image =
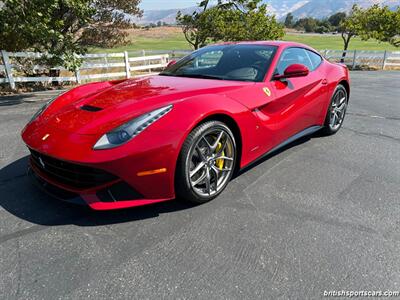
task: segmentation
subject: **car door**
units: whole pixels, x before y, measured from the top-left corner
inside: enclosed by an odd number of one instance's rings
[[[306,49],[297,47],[292,47],[284,50],[281,55],[276,67],[275,74],[283,74],[285,69],[292,64],[301,64],[306,66],[311,71],[307,76],[276,80],[266,83],[271,94],[271,101],[258,109],[257,114],[264,123],[264,125],[275,132],[275,143],[278,144],[283,142],[290,137],[311,126],[316,125],[321,115],[321,110],[324,106],[327,94],[326,82],[317,67],[322,63],[322,58],[315,57],[311,58]]]

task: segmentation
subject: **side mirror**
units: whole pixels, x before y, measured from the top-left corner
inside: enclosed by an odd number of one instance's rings
[[[309,74],[309,70],[305,65],[299,64],[292,64],[285,69],[284,74],[280,75],[274,75],[273,79],[275,80],[279,80],[287,78],[302,77],[306,76]]]
[[[176,60],[172,60],[170,61],[169,61],[166,67],[167,68],[168,68],[173,65],[176,64],[177,61]]]

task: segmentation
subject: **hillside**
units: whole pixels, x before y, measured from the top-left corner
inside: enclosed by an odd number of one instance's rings
[[[348,12],[355,3],[363,7],[368,7],[375,4],[387,5],[393,9],[400,5],[400,0],[263,0],[263,2],[269,5],[269,10],[281,20],[290,12],[297,18],[312,16],[312,17],[321,18],[327,17],[337,12],[342,11]],[[171,9],[165,10],[159,9],[161,10],[150,10],[144,11],[144,16],[140,19],[134,19],[139,24],[143,24],[156,23],[160,21],[170,24],[174,24],[175,22],[176,15],[179,9]],[[191,8],[181,9],[182,12],[188,14],[192,13],[196,8],[192,6]]]
[[[342,11],[349,12],[355,3],[363,7],[368,7],[374,4],[387,5],[392,8],[400,5],[400,0],[323,0],[325,1],[317,0],[311,0],[306,3],[302,6],[291,12],[297,18],[307,17],[311,16],[317,18],[323,18],[331,15],[337,12]]]

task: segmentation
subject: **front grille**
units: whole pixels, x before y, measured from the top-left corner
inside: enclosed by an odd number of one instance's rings
[[[117,177],[102,170],[76,164],[56,159],[42,154],[30,149],[31,153],[31,161],[32,165],[45,175],[57,183],[76,189],[88,189],[97,187],[119,179]]]

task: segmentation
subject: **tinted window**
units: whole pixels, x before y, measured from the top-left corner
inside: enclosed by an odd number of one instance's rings
[[[200,55],[191,61],[190,62],[189,61],[187,66],[191,66],[193,68],[210,68],[216,66],[220,60],[224,52],[220,51],[210,51]]]
[[[160,75],[169,76],[203,78],[226,80],[249,81],[263,81],[264,78],[269,68],[276,51],[276,47],[264,45],[232,44],[234,45],[221,45],[206,47],[196,51],[182,59],[167,69],[160,73]]]
[[[282,54],[279,62],[277,68],[276,73],[281,74],[283,74],[285,69],[289,66],[293,64],[301,64],[306,66],[311,70],[313,70],[313,66],[309,56],[308,56],[306,52],[307,51],[302,48],[290,48],[285,50]]]
[[[306,51],[310,59],[312,64],[312,68],[309,70],[314,70],[321,64],[322,60],[321,56],[311,51],[307,50]]]

